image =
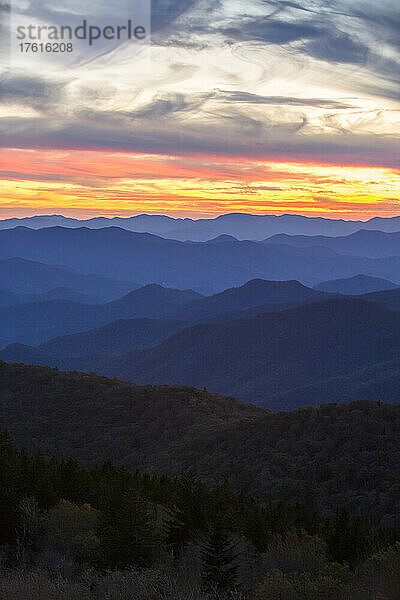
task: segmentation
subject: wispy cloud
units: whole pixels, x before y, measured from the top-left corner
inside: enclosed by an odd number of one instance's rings
[[[301,1],[259,0],[247,4],[241,0],[152,0],[152,45],[137,56],[127,44],[91,54],[66,69],[56,69],[51,56],[41,56],[33,63],[28,56],[20,57],[12,71],[0,78],[0,147],[30,151],[49,162],[48,151],[69,157],[56,170],[43,172],[31,158],[15,169],[10,163],[3,171],[7,197],[20,197],[21,188],[29,198],[29,182],[36,181],[35,199],[54,193],[60,203],[71,195],[87,203],[97,199],[105,211],[107,201],[117,203],[124,211],[129,198],[137,198],[151,206],[164,201],[168,207],[190,199],[214,212],[218,207],[249,205],[248,198],[253,198],[251,206],[298,203],[304,209],[315,210],[315,202],[328,211],[325,196],[339,212],[341,186],[346,197],[344,211],[380,201],[380,210],[397,210],[396,196],[397,174],[400,163],[400,44],[399,39],[400,11],[396,0],[305,0]],[[108,18],[126,18],[130,3],[119,0],[96,14],[96,6],[67,0],[62,7],[35,0],[28,0],[22,5],[22,13],[61,24],[80,22],[84,14],[105,23]],[[291,184],[287,188],[277,176],[273,181],[266,174],[266,164],[293,164]],[[359,181],[360,197],[349,199],[358,194],[353,171],[382,168],[377,175],[383,178],[378,194],[376,184]],[[324,175],[316,182],[316,173],[308,171],[309,165],[343,169],[343,178],[335,177],[335,196],[331,196],[332,177]],[[71,156],[75,152],[84,162],[81,172],[71,166]],[[143,161],[122,164],[120,156],[143,156]],[[294,173],[295,165],[302,165],[300,175]],[[152,155],[151,170],[144,157]],[[104,156],[113,167],[106,169]],[[97,168],[96,155],[104,172]]]

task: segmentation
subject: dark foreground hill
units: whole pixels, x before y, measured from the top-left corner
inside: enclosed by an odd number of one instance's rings
[[[324,402],[325,390],[331,391],[331,380],[344,376],[337,401],[353,400],[359,384],[359,369],[397,359],[400,351],[400,312],[363,300],[342,298],[317,302],[289,310],[218,324],[202,324],[182,330],[153,349],[138,351],[112,359],[95,370],[110,376],[115,376],[140,383],[193,385],[226,394],[276,410],[291,409],[311,403],[320,404]],[[389,401],[396,400],[397,390],[385,387],[377,369],[375,380],[370,380],[366,396]]]
[[[86,462],[95,463],[110,458],[131,466],[160,472],[177,473],[192,467],[211,482],[227,478],[235,487],[249,491],[265,501],[290,498],[324,510],[346,504],[353,510],[386,523],[393,523],[398,519],[400,508],[399,482],[400,474],[400,404],[384,404],[373,401],[361,401],[348,404],[334,404],[277,414],[228,398],[189,387],[140,386],[95,376],[76,373],[65,373],[46,368],[0,363],[0,428],[7,428],[15,440],[32,451],[40,448],[48,455],[72,455]]]

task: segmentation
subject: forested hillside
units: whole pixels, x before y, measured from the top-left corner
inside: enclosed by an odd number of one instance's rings
[[[118,320],[98,328],[49,340],[35,347],[14,343],[0,351],[0,360],[91,372],[144,384],[191,385],[238,398],[274,410],[290,410],[300,406],[319,405],[328,402],[345,402],[366,398],[374,398],[380,401],[395,402],[400,394],[400,370],[398,360],[400,348],[400,312],[369,299],[370,294],[359,298],[339,297],[307,304],[293,308],[230,320],[193,324],[184,320],[130,318],[126,320],[126,314],[135,313],[138,303],[142,311],[152,313],[151,299],[158,296],[156,305],[166,311],[177,311],[187,317],[186,308],[198,304],[189,301],[195,293],[165,289],[158,286],[147,286],[115,302],[99,306],[67,304],[73,308],[72,315],[62,300],[46,303],[46,312],[41,307],[37,315],[37,304],[15,307],[19,312],[6,308],[0,309],[5,321],[3,331],[8,330],[10,337],[18,328],[23,338],[34,336],[47,337],[51,330],[67,326],[77,329],[76,308],[83,319],[107,320],[122,315]],[[289,286],[260,281],[261,287],[281,293]],[[173,301],[172,307],[167,303],[171,293],[184,302],[189,298],[188,304],[180,307]],[[212,305],[219,297],[204,298]],[[243,297],[244,288],[238,288],[238,295]],[[377,294],[394,294],[395,290]]]
[[[35,453],[32,457],[14,445],[8,434],[0,434],[0,545],[2,549],[0,600],[190,600],[364,600],[368,598],[398,600],[400,589],[400,551],[398,542],[398,503],[400,405],[383,405],[370,401],[276,414],[195,388],[138,386],[89,375],[0,363],[1,428],[7,426],[15,439]],[[161,472],[169,471],[182,474],[171,478]],[[72,456],[92,465],[83,468]],[[109,458],[126,466],[114,466]],[[189,465],[200,472],[199,479]]]
[[[0,428],[7,429],[16,441],[31,451],[41,449],[47,455],[72,456],[91,464],[111,459],[129,466],[154,472],[179,473],[191,468],[210,482],[229,481],[233,487],[253,494],[261,501],[291,500],[328,513],[345,504],[355,513],[366,516],[376,523],[400,525],[400,403],[385,404],[370,400],[344,404],[329,404],[318,409],[312,407],[285,413],[274,413],[228,398],[190,387],[142,386],[96,376],[76,373],[64,373],[53,369],[0,363]]]
[[[399,376],[395,379],[395,388],[385,384],[384,372],[381,377],[376,365],[397,359],[400,349],[400,313],[372,302],[358,299],[341,298],[316,302],[287,310],[216,324],[200,324],[183,330],[170,337],[155,348],[126,354],[97,365],[93,370],[103,374],[142,383],[190,384],[226,394],[276,410],[289,410],[296,407],[323,403],[325,390],[329,395],[329,400],[342,401],[360,399],[359,370],[367,366],[377,371],[376,379],[369,379],[365,397],[375,397],[380,400],[396,401]],[[336,399],[331,381],[341,381]]]

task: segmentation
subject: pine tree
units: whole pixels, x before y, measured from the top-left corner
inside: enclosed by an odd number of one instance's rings
[[[23,454],[17,451],[14,447],[7,432],[0,433],[0,546],[4,546],[15,543],[18,528],[20,524],[22,515],[18,505],[21,489],[23,486],[23,476],[24,474],[20,468],[21,458]]]
[[[157,542],[155,528],[151,516],[148,503],[133,492],[125,492],[119,500],[118,507],[113,501],[103,512],[103,517],[100,521],[98,533],[101,543],[101,552],[103,563],[107,566],[114,568],[141,567],[149,567],[154,561]]]
[[[202,485],[192,471],[189,471],[181,477],[177,488],[173,505],[169,510],[169,515],[165,525],[167,543],[171,548],[174,556],[178,556],[189,541],[195,539],[206,524],[205,513],[205,506],[206,502]]]
[[[335,561],[347,563],[351,565],[355,563],[362,557],[368,542],[368,532],[363,522],[356,517],[352,517],[346,508],[337,511],[336,517],[332,524],[328,524],[328,529],[326,537],[329,551],[332,557]]]
[[[218,521],[212,525],[201,553],[202,569],[202,577],[204,589],[216,595],[230,590],[234,588],[237,577],[237,567],[233,564],[236,558],[235,551],[235,546],[230,537],[221,523]]]

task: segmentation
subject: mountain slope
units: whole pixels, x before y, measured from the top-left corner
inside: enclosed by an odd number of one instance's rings
[[[265,413],[262,409],[231,399],[192,388],[140,386],[90,375],[61,373],[50,369],[0,363],[0,394],[5,400],[0,405],[0,427],[9,427],[10,434],[20,443],[39,434],[43,451],[53,454],[58,449],[69,454],[76,454],[75,450],[81,445],[82,457],[93,461],[102,460],[102,456],[115,457],[115,451],[105,450],[109,443],[118,449],[119,457],[126,459],[131,455],[133,465],[138,458],[142,463],[147,461],[146,455],[156,456],[157,451],[167,450],[168,445],[186,437],[190,431],[206,431],[241,420],[254,419]],[[30,419],[22,423],[20,410],[30,413]],[[115,430],[121,427],[124,432],[124,442]],[[41,417],[45,414],[51,426],[47,428]],[[134,436],[129,443],[125,435],[128,431]],[[83,456],[92,445],[91,456]],[[53,390],[59,386],[60,392],[57,396]],[[17,401],[22,403],[17,411]],[[135,457],[135,448],[140,456]],[[105,437],[100,432],[107,433]]]
[[[35,347],[30,346],[18,343],[8,345],[5,349],[0,350],[0,360],[4,360],[13,363],[23,363],[27,365],[33,365],[54,367],[58,367],[58,359],[46,353]]]
[[[52,261],[88,274],[97,273],[126,281],[139,281],[182,289],[193,288],[218,292],[231,287],[241,285],[251,279],[259,278],[273,280],[297,280],[306,285],[314,285],[323,280],[354,276],[360,273],[387,278],[400,283],[400,257],[374,259],[339,255],[327,247],[295,248],[289,245],[267,244],[248,241],[222,241],[215,243],[176,242],[152,235],[135,233],[114,227],[95,230],[84,228],[79,229],[53,228],[34,230],[19,227],[15,229],[0,231],[0,258],[19,256],[32,260],[45,262]]]
[[[100,299],[97,296],[81,293],[67,287],[58,287],[39,294],[19,294],[15,292],[11,292],[6,290],[0,290],[0,306],[13,306],[17,305],[56,299],[65,300],[87,304],[95,304],[100,303]]]
[[[50,369],[0,363],[0,429],[7,429],[17,442],[32,451],[40,449],[47,455],[74,456],[85,462],[96,463],[110,459],[130,466],[159,472],[176,473],[192,468],[210,481],[228,480],[236,489],[243,489],[264,501],[290,499],[324,511],[345,505],[357,514],[365,514],[383,524],[395,523],[400,507],[398,484],[400,469],[400,404],[383,404],[372,401],[328,405],[275,414],[231,399],[188,387],[143,387],[95,376],[60,372]]]
[[[203,387],[276,409],[300,406],[309,401],[301,388],[352,372],[364,366],[396,359],[400,350],[400,313],[374,303],[353,299],[338,299],[319,302],[288,310],[220,324],[202,324],[182,330],[153,349],[138,351],[108,361],[107,365],[99,365],[100,372],[141,383],[188,384]],[[340,392],[340,399],[345,400],[351,392],[351,380]],[[287,396],[290,391],[291,404],[287,404]],[[321,403],[325,400],[321,396],[316,403]]]
[[[390,281],[383,279],[360,274],[351,278],[332,280],[320,283],[313,288],[316,290],[332,293],[337,293],[347,295],[361,295],[373,292],[395,289],[399,286]]]
[[[265,240],[265,243],[272,244],[286,244],[300,248],[303,248],[316,246],[328,248],[340,254],[344,255],[361,256],[373,258],[378,258],[394,256],[400,256],[400,232],[390,233],[379,231],[361,229],[361,230],[346,236],[331,237],[321,236],[292,236],[281,234],[272,237]]]
[[[307,287],[296,281],[268,281],[260,279],[256,279],[248,282],[242,286],[228,289],[218,294],[196,300],[186,305],[181,314],[185,319],[200,320],[211,317],[220,316],[222,320],[227,320],[227,315],[261,306],[265,307],[265,312],[268,312],[267,305],[272,305],[274,310],[278,310],[280,305],[286,306],[304,303],[324,298],[327,294]]]
[[[0,352],[0,359],[104,374],[145,384],[169,384],[192,385],[231,395],[276,410],[288,410],[310,403],[318,405],[327,400],[349,401],[363,397],[373,397],[382,401],[394,401],[400,391],[400,371],[396,362],[400,347],[400,313],[363,299],[350,299],[343,298],[315,302],[294,308],[247,317],[234,321],[199,324],[182,329],[184,323],[139,320],[115,322],[99,329],[55,339],[36,347],[13,343]],[[156,347],[157,340],[165,339]]]
[[[45,294],[56,288],[69,288],[79,294],[88,294],[100,297],[104,301],[111,300],[138,288],[138,284],[121,281],[99,275],[84,274],[52,264],[45,264],[22,258],[11,258],[0,260],[0,289],[21,294]]]
[[[185,303],[201,296],[190,290],[185,291],[168,289],[155,285],[149,285],[134,291],[115,301],[100,305],[87,305],[69,301],[57,300],[25,304],[0,309],[0,346],[4,346],[15,342],[32,345],[37,345],[55,337],[86,331],[120,319],[149,318],[161,318],[177,313]]]
[[[121,319],[108,324],[103,327],[76,334],[54,338],[39,346],[38,350],[50,355],[64,359],[87,356],[93,356],[97,354],[108,355],[123,354],[135,348],[142,348],[156,345],[183,327],[185,322],[156,319]],[[28,364],[44,364],[42,363],[32,363]],[[20,362],[27,362],[25,359]]]
[[[382,305],[395,310],[400,310],[400,288],[395,288],[395,289],[383,291],[374,292],[363,295],[361,298],[370,301],[376,302]]]
[[[190,302],[200,299],[202,295],[192,290],[181,290],[166,288],[156,284],[150,284],[130,293],[123,297],[104,305],[102,310],[105,312],[110,311],[110,313],[117,314],[122,318],[128,318],[135,315],[152,318],[162,318],[172,314]]]
[[[286,391],[280,395],[279,405],[283,410],[290,409],[297,404],[299,397],[307,398],[308,404],[316,406],[320,404],[322,398],[324,403],[338,401],[338,391],[341,397],[347,402],[353,401],[363,398],[371,399],[376,398],[381,401],[392,402],[397,402],[400,397],[400,359],[394,359],[389,361],[379,362],[360,367],[349,373],[341,374],[322,380],[310,383],[302,387]]]

